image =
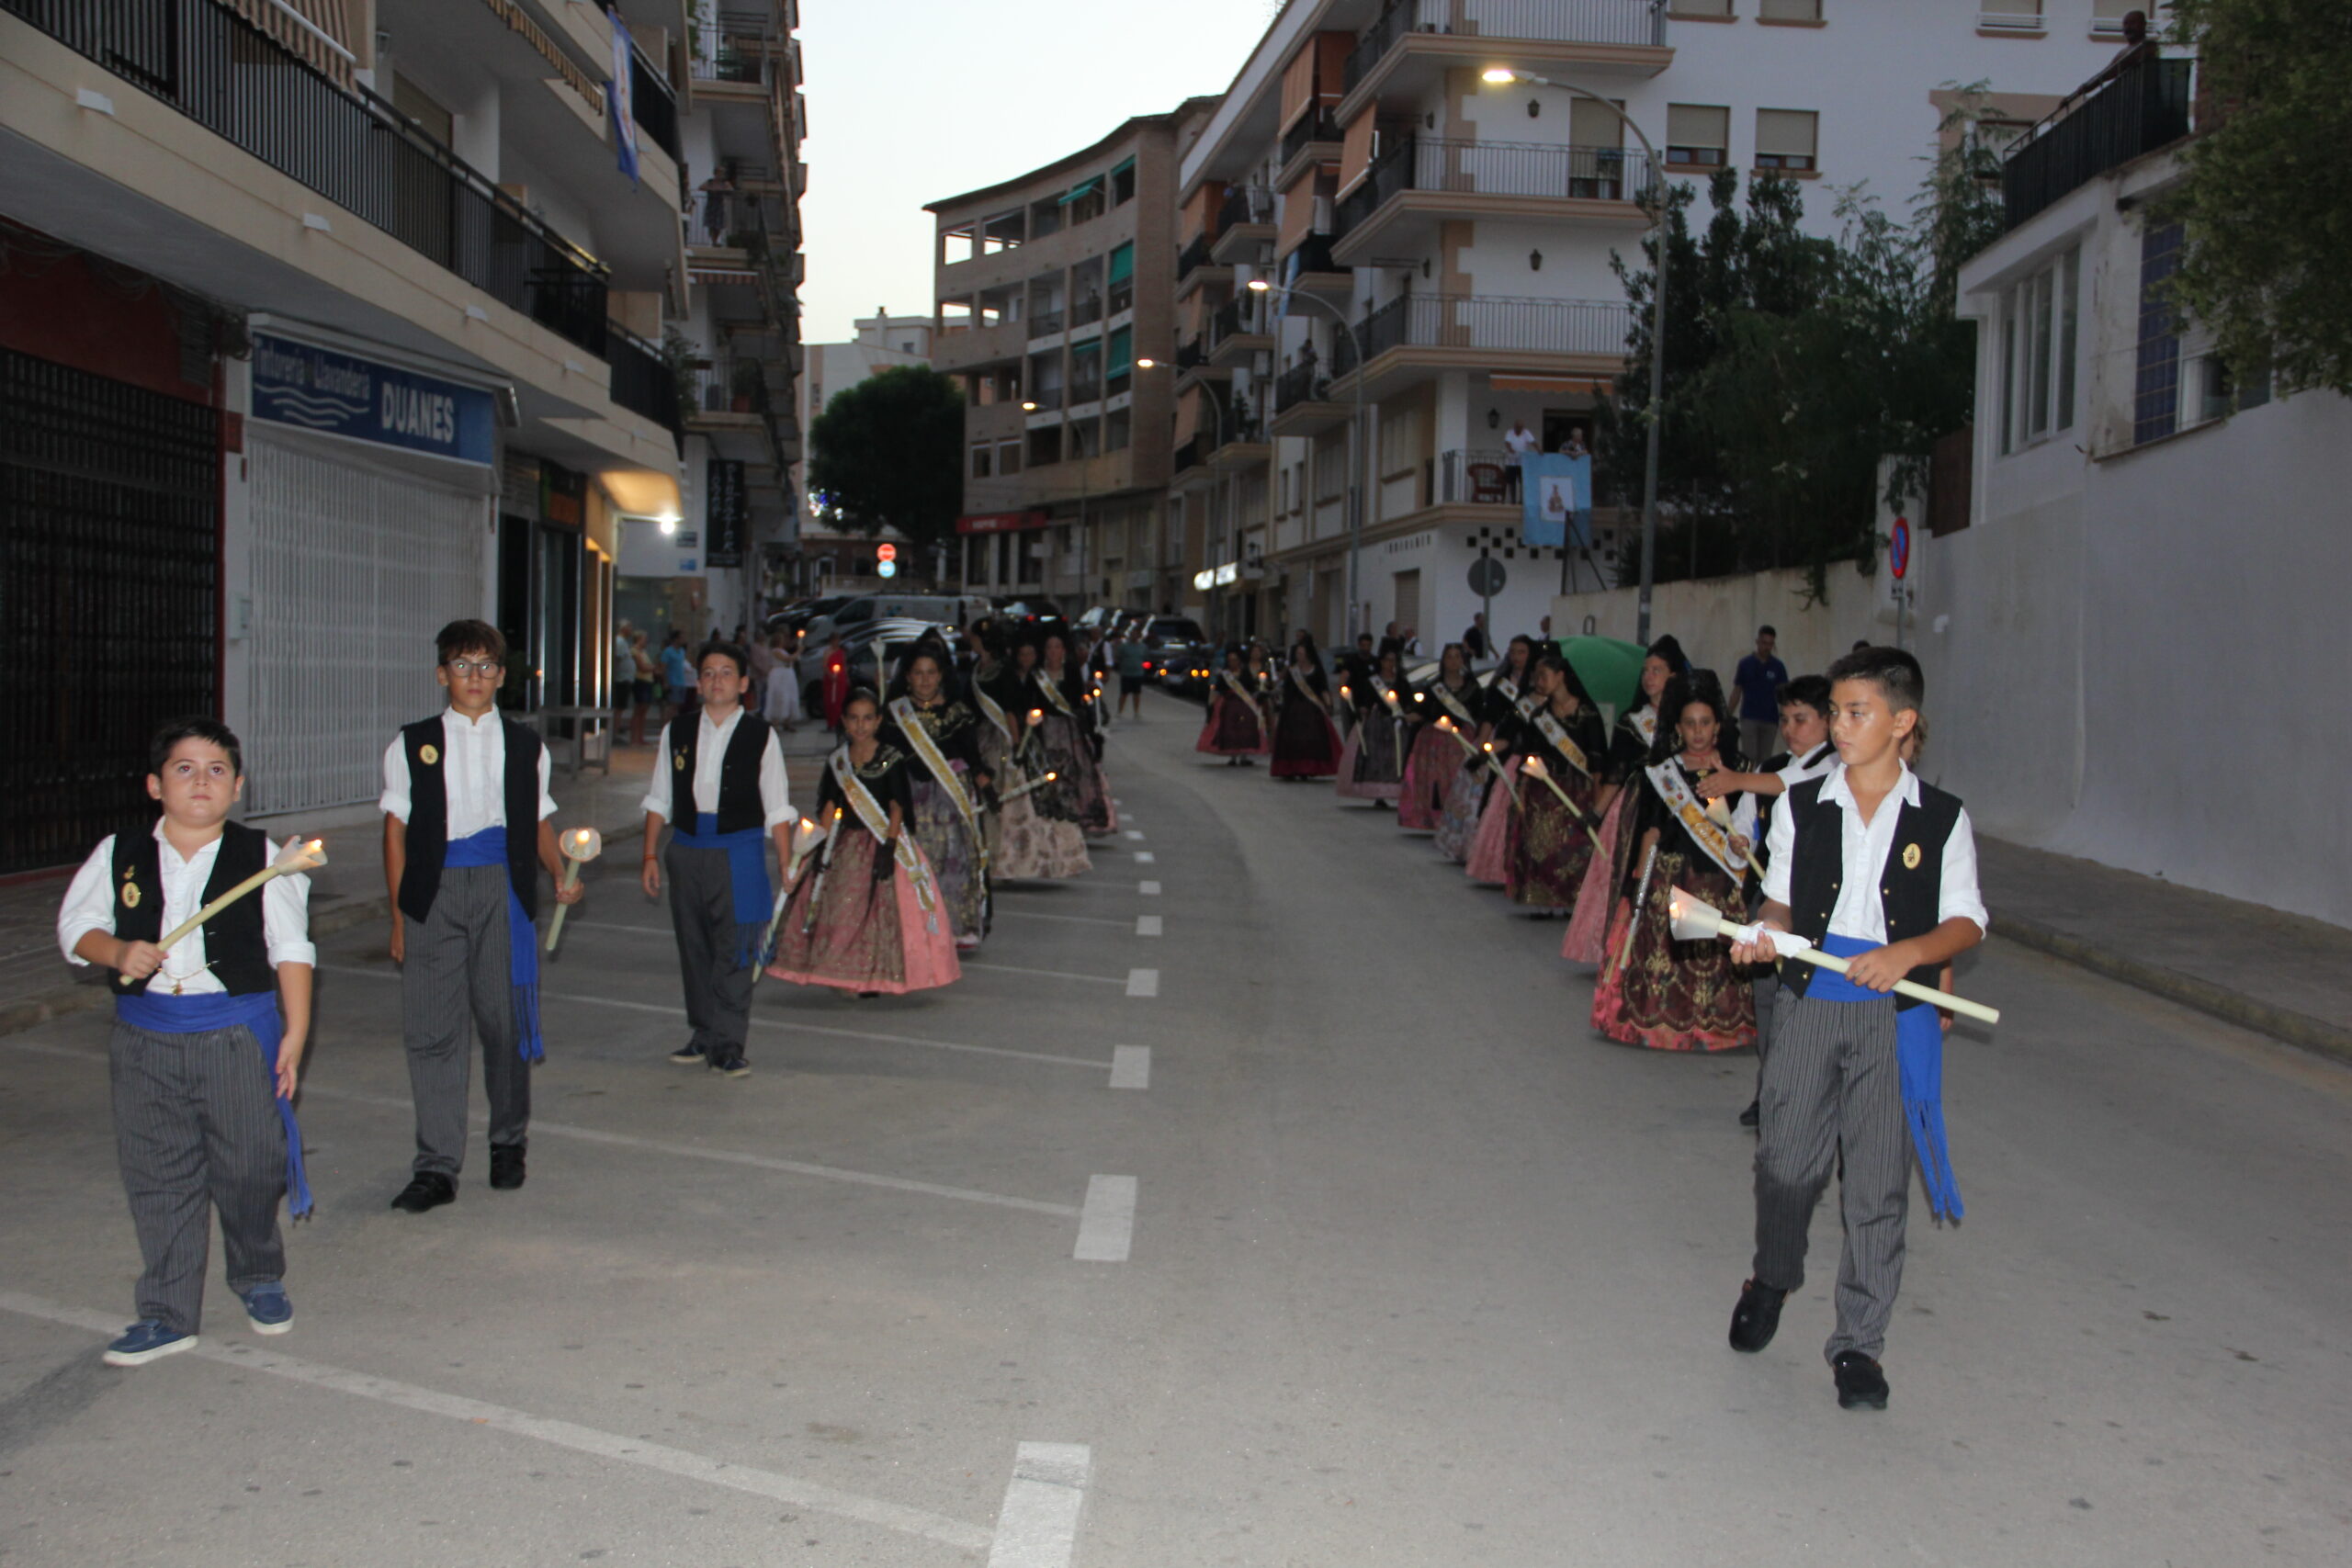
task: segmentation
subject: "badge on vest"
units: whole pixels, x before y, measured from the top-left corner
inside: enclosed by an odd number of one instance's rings
[[[437,765],[440,759],[439,750],[435,745],[428,743],[420,748],[419,755],[421,761],[427,766]]]
[[[684,772],[686,765],[685,753],[682,750],[673,753],[673,771]]]
[[[1902,855],[1902,863],[1906,870],[1917,870],[1922,861],[1922,851],[1918,844],[1915,842],[1905,846]]]
[[[136,908],[141,901],[141,890],[135,882],[125,881],[120,898],[127,908]]]

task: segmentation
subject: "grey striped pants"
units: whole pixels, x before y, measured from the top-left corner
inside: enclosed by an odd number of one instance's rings
[[[1824,1350],[1830,1359],[1849,1348],[1878,1358],[1902,1277],[1912,1146],[1900,1095],[1894,1000],[1835,1001],[1798,996],[1784,987],[1775,998],[1772,1047],[1761,1064],[1759,1135],[1755,1164],[1756,1241],[1753,1277],[1764,1285],[1792,1292],[1802,1286],[1811,1218],[1841,1152],[1844,1162],[1840,1186],[1844,1243],[1836,1296],[1836,1327]]]
[[[509,964],[508,874],[503,866],[445,868],[429,918],[423,923],[405,916],[401,996],[403,1036],[416,1114],[415,1171],[457,1176],[463,1163],[470,1071],[468,1022],[481,1042],[492,1147],[525,1145],[530,1105],[529,1065],[521,1060]]]
[[[229,1287],[240,1292],[283,1277],[285,1263],[277,1211],[285,1189],[286,1139],[275,1100],[274,1081],[255,1035],[243,1025],[191,1034],[157,1035],[117,1021],[109,1042],[109,1077],[119,1160],[143,1263],[136,1292],[138,1315],[192,1335],[199,1326],[212,1213],[220,1215]]]
[[[685,1006],[693,1041],[714,1064],[744,1055],[756,968],[738,962],[741,928],[735,916],[730,859],[725,851],[682,842],[673,836],[666,850],[664,864]]]

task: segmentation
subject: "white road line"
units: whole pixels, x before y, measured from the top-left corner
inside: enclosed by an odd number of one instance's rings
[[[583,929],[666,936],[675,936],[674,926],[656,927],[582,919],[567,920],[571,929]]]
[[[1154,853],[1147,851],[1135,852],[1134,859],[1137,864],[1148,864],[1156,863],[1156,857]]]
[[[753,1014],[750,1021],[760,1027],[1034,1062],[1100,1071],[1105,1066],[1101,1060],[1073,1057],[822,1026]],[[597,1007],[616,1008],[682,1019],[686,1016],[683,1008],[542,989],[542,998]],[[322,972],[384,979],[397,979],[397,973],[349,966],[327,964],[318,966]],[[1116,984],[1106,977],[1083,976]],[[1115,926],[1123,923],[1106,920],[1100,923]]]
[[[1130,970],[1126,981],[1126,995],[1131,998],[1155,998],[1159,995],[1159,971],[1156,968],[1135,968]]]
[[[1135,934],[1139,937],[1159,937],[1163,935],[1163,925],[1162,917],[1156,915],[1141,915],[1136,918]]]
[[[1015,1465],[999,1515],[986,1568],[1068,1568],[1072,1561],[1091,1472],[1091,1450],[1084,1444],[1023,1442],[1017,1446]]]
[[[193,1355],[237,1368],[529,1438],[597,1458],[607,1459],[941,1542],[965,1551],[991,1550],[991,1562],[1067,1564],[1069,1556],[998,1558],[1007,1540],[1002,1517],[995,1531],[924,1511],[840,1491],[811,1481],[751,1468],[678,1449],[380,1377],[287,1356],[269,1348],[235,1342],[198,1344]],[[119,1331],[119,1320],[8,1291],[0,1291],[0,1309],[110,1337]],[[1086,1450],[1080,1447],[1077,1481],[1059,1483],[1081,1493],[1086,1480]],[[1023,1492],[1023,1519],[1040,1517],[1038,1506]],[[1024,1486],[1024,1470],[1017,1460],[1014,1490]],[[1049,1491],[1052,1482],[1028,1479],[1025,1483]],[[1074,1541],[1076,1508],[1068,1509],[1070,1535]],[[1008,1492],[1006,1515],[1010,1517],[1014,1494]]]
[[[1161,884],[1155,880],[1146,880],[1138,883],[1138,895],[1146,897],[1157,897],[1161,895]]]
[[[1137,1200],[1137,1179],[1132,1176],[1095,1175],[1090,1179],[1080,1220],[1080,1228],[1073,1257],[1078,1261],[1123,1262],[1129,1260]]]
[[[1122,983],[1117,977],[1028,968],[1000,964],[966,962],[961,966],[966,969],[994,973],[1003,973],[1091,983],[1116,984]]]
[[[1108,1088],[1114,1089],[1146,1090],[1149,1086],[1151,1052],[1149,1046],[1115,1045]]]
[[[1130,829],[1125,831],[1125,837],[1130,840],[1142,840],[1146,836],[1140,831]]]
[[[1056,915],[1024,910],[998,909],[993,911],[995,918],[1001,919],[1009,917],[1064,923],[1076,923],[1125,929],[1125,921],[1101,918]]]

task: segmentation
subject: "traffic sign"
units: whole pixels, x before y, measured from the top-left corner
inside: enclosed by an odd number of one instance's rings
[[[894,560],[885,558],[878,562],[876,570],[879,576],[886,579],[894,577],[899,570]]]
[[[886,542],[877,546],[876,553],[878,560],[886,563],[895,561],[898,555],[897,547],[893,544]]]
[[[1490,597],[1503,591],[1508,577],[1502,563],[1490,556],[1482,556],[1471,565],[1469,572],[1469,586],[1472,592],[1483,597]]]
[[[1911,543],[1910,528],[1906,518],[1898,517],[1894,524],[1889,541],[1889,558],[1893,577],[1899,581],[1906,576]]]

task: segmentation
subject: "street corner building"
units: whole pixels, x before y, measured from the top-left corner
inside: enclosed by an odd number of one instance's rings
[[[381,733],[435,703],[428,648],[446,621],[488,618],[514,649],[501,702],[574,756],[606,743],[616,577],[632,567],[656,586],[664,619],[696,635],[751,615],[763,567],[791,548],[801,134],[800,56],[791,0],[694,10],[649,0],[536,7],[506,0],[0,0],[0,466],[6,502],[0,589],[18,622],[6,778],[19,807],[0,833],[0,874],[55,865],[144,812],[144,741],[159,718],[193,712],[225,717],[256,762],[245,805],[254,818],[369,809]]]

